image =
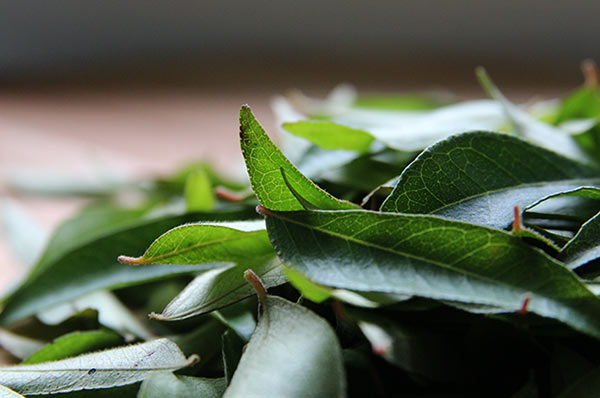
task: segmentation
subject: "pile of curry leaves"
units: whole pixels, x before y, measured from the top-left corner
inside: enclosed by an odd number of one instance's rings
[[[0,343],[20,364],[0,368],[0,396],[13,397],[57,393],[61,396],[160,397],[326,397],[357,396],[464,397],[597,397],[600,392],[600,221],[600,92],[595,70],[586,63],[586,84],[561,100],[522,108],[509,102],[481,69],[476,73],[491,99],[459,102],[428,96],[359,96],[350,87],[340,87],[323,101],[296,93],[273,100],[273,108],[280,125],[281,152],[245,105],[240,110],[241,147],[250,183],[226,179],[206,164],[192,164],[171,177],[90,191],[99,198],[57,229],[21,284],[4,297],[0,323]],[[38,240],[22,218],[6,217],[25,260],[31,261]],[[134,194],[135,206],[123,196]]]

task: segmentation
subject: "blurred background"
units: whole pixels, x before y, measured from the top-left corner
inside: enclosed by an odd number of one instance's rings
[[[600,59],[600,2],[592,0],[550,1],[545,0],[363,1],[263,1],[133,1],[26,0],[0,3],[0,197],[12,199],[46,232],[81,206],[81,200],[23,195],[9,188],[6,182],[14,178],[48,180],[69,174],[83,180],[98,177],[99,173],[131,177],[168,173],[180,164],[193,159],[206,159],[223,169],[236,170],[241,162],[237,134],[237,113],[240,105],[248,102],[269,132],[276,126],[268,105],[270,98],[294,87],[314,96],[323,96],[340,82],[349,82],[366,92],[404,92],[445,89],[463,98],[485,97],[474,76],[473,68],[483,64],[508,97],[517,101],[560,96],[582,83],[579,65],[584,58]],[[0,240],[0,268],[4,279],[12,278],[15,259],[7,247],[5,231]]]

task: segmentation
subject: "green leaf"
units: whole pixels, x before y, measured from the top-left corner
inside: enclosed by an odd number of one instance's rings
[[[212,398],[221,398],[226,387],[226,383],[224,378],[213,379],[173,375],[175,374],[165,372],[153,375],[143,382],[138,394],[137,398],[163,398],[167,397],[178,398],[195,398],[199,397]]]
[[[109,348],[123,343],[123,338],[119,335],[113,332],[106,330],[95,330],[91,331],[74,332],[61,336],[48,345],[45,346],[26,359],[22,364],[34,364],[62,359],[93,351]]]
[[[172,371],[192,365],[198,358],[194,357],[186,359],[176,344],[166,339],[159,339],[151,342],[103,351],[62,360],[30,365],[22,365],[0,368],[0,383],[22,394],[43,394],[120,386],[135,383],[159,372]]]
[[[179,320],[207,313],[239,301],[254,294],[254,290],[248,284],[243,277],[244,271],[250,266],[243,264],[241,265],[223,267],[210,270],[198,276],[178,295],[171,301],[161,314],[150,314],[153,318],[161,320]],[[280,261],[274,260],[250,267],[256,274],[260,276],[267,288],[281,285],[287,281],[280,266]]]
[[[558,114],[555,121],[557,125],[571,120],[595,118],[600,116],[600,91],[598,87],[593,87],[586,85],[577,90],[562,101]]]
[[[307,121],[298,121],[300,122],[285,123],[281,126],[294,135],[305,138],[313,143],[324,149],[333,150],[339,149],[359,152],[364,153],[368,152],[375,138],[366,131],[351,128],[331,122]]]
[[[216,223],[202,223],[181,225],[168,231],[155,240],[141,257],[120,256],[119,260],[127,264],[173,264],[192,265],[213,262],[227,262],[251,264],[256,263],[262,263],[275,255],[261,220],[248,222],[237,222],[220,224]]]
[[[190,174],[186,181],[184,189],[184,194],[186,202],[186,207],[189,212],[208,212],[214,209],[216,200],[212,187],[212,185],[209,175],[204,171],[197,171]]]
[[[101,235],[83,243],[76,239],[79,244],[69,248],[61,244],[58,250],[60,254],[55,254],[55,247],[50,245],[47,250],[48,255],[44,261],[29,277],[22,286],[10,296],[0,317],[0,324],[6,324],[34,314],[45,309],[71,300],[96,290],[122,287],[212,268],[218,264],[207,264],[195,266],[150,265],[142,268],[117,263],[117,257],[124,252],[142,252],[156,236],[173,227],[193,221],[203,220],[222,220],[247,218],[249,214],[245,212],[233,211],[229,212],[206,214],[199,213],[180,216],[165,216],[156,219],[142,220],[121,228],[113,229],[105,235]]]
[[[327,322],[302,306],[297,305],[278,297],[267,295],[264,300],[263,311],[255,332],[245,350],[224,397],[284,397],[288,398],[301,397],[325,397],[329,398],[345,396],[345,380],[341,349],[335,334]]]
[[[261,208],[261,212],[266,216],[269,235],[280,257],[312,280],[323,285],[362,291],[375,291],[419,296],[437,299],[498,306],[510,311],[516,311],[522,308],[525,299],[528,303],[528,310],[542,316],[557,319],[584,333],[600,338],[600,302],[575,275],[560,263],[505,232],[480,226],[423,215],[405,215],[364,211],[275,212]]]
[[[514,205],[524,208],[541,197],[591,184],[600,184],[599,171],[511,136],[485,132],[473,132],[452,137],[428,148],[403,172],[397,186],[381,207],[381,211],[409,213],[431,213],[450,218],[504,229],[512,221]]]
[[[570,135],[551,125],[538,120],[515,105],[508,100],[495,85],[487,74],[484,68],[480,67],[476,69],[476,74],[482,86],[486,91],[488,95],[498,102],[502,107],[506,117],[511,124],[515,133],[544,148],[551,150],[569,157],[573,159],[587,159],[587,156]]]
[[[353,104],[354,107],[363,108],[382,110],[402,110],[406,111],[415,110],[427,110],[434,109],[443,104],[440,100],[428,96],[417,94],[391,95],[361,95],[356,98]]]
[[[573,269],[577,268],[594,260],[600,258],[600,212],[593,217],[581,226],[580,230],[577,233],[563,248],[560,254],[560,259],[566,263],[569,268]]]
[[[244,156],[248,172],[253,189],[260,203],[264,206],[279,210],[298,210],[303,208],[294,195],[286,186],[283,180],[282,168],[289,182],[299,194],[312,204],[323,209],[348,209],[359,207],[351,203],[337,199],[321,189],[303,175],[292,165],[272,142],[254,117],[249,107],[245,106],[240,109],[240,135],[242,152]]]

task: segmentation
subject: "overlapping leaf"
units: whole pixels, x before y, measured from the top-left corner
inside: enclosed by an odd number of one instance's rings
[[[326,321],[303,307],[276,296],[266,296],[264,303],[264,309],[255,331],[243,354],[224,397],[290,397],[345,397],[345,379],[341,349],[335,334]]]
[[[356,290],[386,292],[420,296],[437,299],[498,306],[510,311],[520,310],[526,298],[529,311],[547,317],[557,319],[576,329],[600,338],[600,302],[575,275],[561,264],[505,232],[432,216],[408,215],[362,211],[319,211],[277,212],[261,209],[266,216],[269,235],[281,258],[314,281],[325,285]]]
[[[135,383],[159,372],[172,371],[189,366],[196,361],[196,357],[186,358],[176,344],[166,339],[160,339],[151,342],[89,354],[63,360],[30,365],[22,365],[0,368],[0,384],[10,388],[22,394],[43,394],[120,386]]]
[[[599,171],[594,168],[569,159],[511,136],[485,132],[474,132],[455,136],[431,146],[404,170],[395,189],[382,206],[382,211],[408,213],[431,213],[450,218],[504,229],[513,220],[513,206],[526,207],[535,201],[550,194],[574,189],[583,185],[600,184]]]
[[[99,289],[122,287],[147,281],[214,268],[218,264],[207,264],[192,266],[150,265],[141,268],[117,263],[117,257],[124,252],[141,252],[160,234],[169,229],[188,222],[202,220],[226,220],[246,218],[252,214],[245,211],[236,210],[221,213],[163,216],[152,218],[139,218],[127,221],[125,225],[119,223],[85,233],[86,239],[76,236],[77,222],[70,222],[69,231],[57,236],[49,245],[42,259],[23,285],[10,296],[0,317],[0,323],[5,324],[34,314],[46,308],[72,300],[83,295]],[[72,237],[72,243],[66,237]]]
[[[247,106],[243,106],[240,111],[240,132],[241,146],[251,183],[260,203],[264,206],[278,210],[296,210],[303,209],[302,205],[288,188],[284,180],[284,173],[289,183],[302,197],[318,208],[327,209],[345,209],[358,208],[358,206],[351,203],[337,199],[321,189],[303,175],[293,166],[270,140]]]

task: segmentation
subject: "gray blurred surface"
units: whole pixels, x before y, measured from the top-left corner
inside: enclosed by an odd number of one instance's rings
[[[371,1],[348,0],[324,1],[311,0],[295,1],[236,0],[222,1],[96,1],[64,0],[42,1],[23,0],[0,2],[0,74],[45,73],[66,67],[77,68],[133,62],[166,63],[181,63],[191,59],[198,61],[211,58],[244,59],[301,57],[305,54],[332,56],[353,54],[360,57],[370,54],[397,59],[413,59],[423,57],[442,59],[467,58],[482,61],[561,64],[579,62],[582,58],[599,56],[600,0],[551,1],[545,0],[504,0],[470,1],[466,0],[392,1],[377,0]]]

